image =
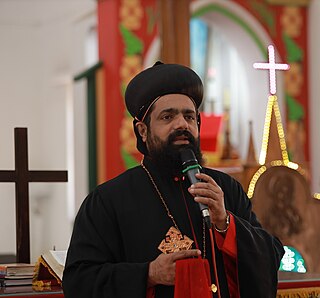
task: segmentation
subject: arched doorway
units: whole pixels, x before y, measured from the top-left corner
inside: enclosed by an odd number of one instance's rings
[[[267,71],[260,71],[253,68],[253,63],[267,60],[267,46],[273,42],[259,22],[248,12],[235,2],[219,0],[192,1],[191,10],[192,19],[191,24],[191,65],[202,77],[205,84],[205,102],[203,108],[205,112],[222,113],[226,104],[230,109],[231,141],[238,150],[242,159],[246,157],[249,134],[249,121],[253,121],[253,134],[256,150],[260,151],[262,140],[264,120],[269,91],[268,86],[269,79]],[[284,116],[283,101],[283,75],[278,73],[277,85],[277,94],[283,116]],[[279,57],[275,59],[280,62]]]

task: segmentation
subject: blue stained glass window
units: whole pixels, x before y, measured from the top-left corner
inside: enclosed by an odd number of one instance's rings
[[[207,24],[203,21],[199,19],[191,19],[190,24],[190,48],[191,66],[198,74],[203,80],[205,79],[206,67],[207,52],[208,32],[208,28]]]

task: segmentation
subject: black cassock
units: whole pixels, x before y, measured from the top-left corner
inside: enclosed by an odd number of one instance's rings
[[[158,247],[173,223],[143,167],[138,166],[99,186],[85,199],[75,219],[74,228],[68,252],[63,279],[63,290],[66,298],[146,298],[148,264],[160,254]],[[214,179],[223,190],[226,209],[234,215],[236,227],[238,263],[238,280],[241,298],[272,298],[276,296],[277,284],[277,272],[281,258],[284,252],[281,243],[275,238],[262,229],[251,209],[251,203],[239,183],[231,177],[221,172],[206,168],[202,170]],[[151,174],[180,230],[185,235],[194,240],[187,210],[188,209],[199,247],[203,252],[203,221],[197,204],[188,192],[189,182],[185,179],[174,179],[173,175],[157,171],[151,161],[145,158],[144,163]],[[217,267],[221,292],[221,297],[229,297],[227,283],[223,265],[222,253],[216,248]],[[168,298],[173,297],[173,287],[163,286],[156,286],[156,297]],[[205,241],[207,258],[212,266],[209,232],[206,232]]]

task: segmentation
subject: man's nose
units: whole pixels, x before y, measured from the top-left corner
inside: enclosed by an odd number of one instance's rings
[[[176,119],[174,128],[177,129],[188,129],[189,125],[187,121],[184,116],[185,115],[180,114],[176,116]]]

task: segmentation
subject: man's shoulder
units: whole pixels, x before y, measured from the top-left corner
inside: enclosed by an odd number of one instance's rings
[[[126,170],[117,176],[97,186],[97,189],[101,191],[102,190],[109,188],[125,187],[129,184],[137,182],[142,179],[141,178],[141,173],[143,173],[142,169],[139,165],[134,167]]]
[[[87,195],[82,204],[81,210],[90,210],[88,209],[96,210],[96,208],[105,208],[106,204],[115,204],[120,205],[124,203],[124,201],[128,202],[132,201],[133,202],[135,201],[130,199],[143,189],[141,186],[143,182],[142,181],[143,173],[140,166],[139,168],[138,166],[127,170],[115,177],[97,186]]]

